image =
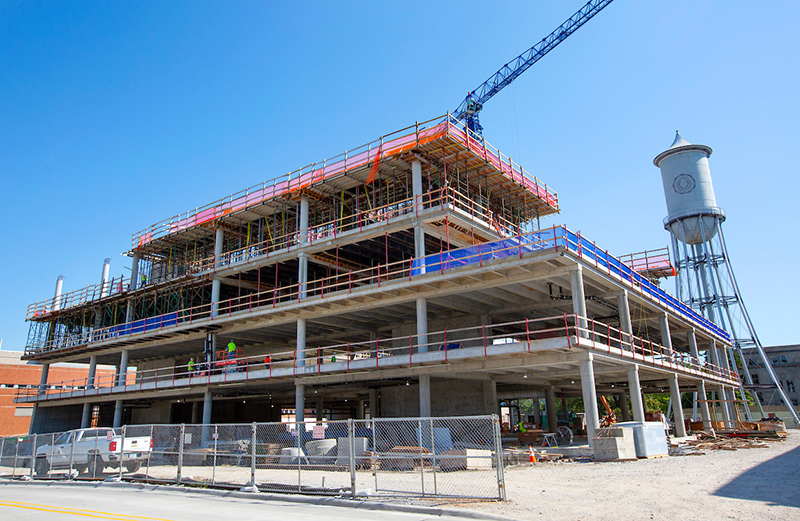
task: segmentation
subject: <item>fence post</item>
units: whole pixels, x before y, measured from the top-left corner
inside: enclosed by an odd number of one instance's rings
[[[214,440],[213,460],[212,473],[212,485],[216,484],[215,483],[215,478],[217,454],[218,430],[218,425],[214,425],[214,434],[212,435]]]
[[[437,480],[436,469],[436,463],[435,440],[435,432],[434,427],[433,418],[429,418],[430,426],[431,438],[432,470],[433,474],[434,490],[434,495],[438,494]]]
[[[177,483],[180,484],[182,479],[183,452],[184,448],[185,432],[185,424],[181,424],[179,434],[180,438],[179,439],[178,458],[177,467]]]
[[[378,452],[376,432],[378,423],[375,418],[371,418],[372,434],[372,451],[374,456],[372,460],[372,468],[374,477],[375,491],[377,494],[378,490],[378,469],[380,462],[380,456]],[[371,410],[374,410],[371,405]]]
[[[354,424],[352,418],[348,420],[349,455],[349,461],[351,484],[351,497],[356,498],[356,476],[355,461]]]
[[[30,476],[32,480],[34,476],[34,469],[35,465],[38,440],[38,434],[34,434],[33,443],[31,451]],[[19,438],[17,438],[17,449],[15,459],[15,470],[19,451]]]
[[[257,426],[256,422],[252,422],[252,427],[251,455],[251,481],[252,492],[258,492],[255,481],[256,461],[257,430]]]
[[[68,480],[72,480],[72,474],[74,458],[75,440],[76,435],[75,437],[74,435],[73,438],[71,442],[70,453],[70,459],[68,473],[67,478]]]
[[[419,442],[420,473],[421,483],[421,489],[422,497],[426,496],[425,495],[424,472],[424,457],[423,452],[424,438],[425,434],[423,432],[421,418],[418,422]]]
[[[153,439],[154,431],[154,425],[151,424],[150,431],[150,444],[151,448],[149,456],[147,459],[147,464],[145,474],[145,480],[149,479],[149,472],[150,462],[152,458],[153,454],[153,448],[155,448],[154,437]]]
[[[121,482],[123,471],[124,453],[125,455],[124,447],[126,435],[126,430],[127,426],[123,424],[120,445],[120,449],[119,472],[119,478]]]
[[[504,475],[502,447],[502,442],[499,419],[497,415],[493,413],[492,418],[494,434],[495,446],[496,463],[498,487],[499,499],[506,502],[506,491],[504,479]]]

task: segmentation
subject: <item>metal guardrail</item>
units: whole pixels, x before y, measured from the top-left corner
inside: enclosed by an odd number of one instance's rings
[[[124,462],[135,453],[139,462],[120,465],[97,463],[93,456],[107,441],[100,437],[79,453],[67,444],[56,454],[54,444],[64,433],[43,434],[0,439],[0,477],[58,480],[94,480],[118,477],[126,481],[168,483],[264,491],[352,497],[443,497],[505,500],[502,449],[498,416],[485,416],[234,424],[192,425],[129,425],[120,429],[123,447],[125,437],[149,437],[153,443],[148,457],[140,451],[131,450],[123,453]],[[44,457],[32,458],[44,446],[50,446]]]
[[[158,239],[220,218],[286,194],[292,193],[336,175],[340,175],[355,168],[359,168],[381,159],[435,140],[447,135],[459,140],[512,180],[521,184],[530,190],[557,212],[558,206],[558,196],[555,192],[483,139],[478,139],[470,134],[464,123],[449,113],[402,129],[328,159],[308,165],[271,181],[258,184],[205,205],[161,221],[133,234],[131,247],[135,249]]]
[[[156,330],[161,331],[177,325],[234,313],[247,313],[268,307],[272,308],[310,298],[324,298],[332,294],[353,293],[366,288],[403,280],[409,280],[435,272],[441,273],[468,265],[479,264],[516,253],[520,258],[551,248],[568,251],[599,269],[618,279],[638,295],[659,304],[688,319],[702,328],[729,342],[731,337],[722,329],[641,275],[605,250],[598,248],[595,243],[563,226],[549,228],[471,247],[444,251],[424,258],[426,263],[433,258],[434,270],[420,269],[421,259],[411,259],[325,277],[304,283],[281,286],[215,303],[209,303],[182,309],[164,315],[142,319],[129,323],[97,329],[86,328],[86,331],[27,345],[26,355],[53,350],[65,350],[114,338],[127,337]],[[460,251],[457,262],[448,260]]]
[[[646,365],[668,369],[690,376],[739,382],[737,373],[695,358],[688,353],[675,350],[635,335],[631,335],[600,321],[582,318],[572,313],[556,316],[493,324],[487,330],[486,326],[447,329],[427,333],[427,343],[414,334],[399,337],[379,338],[369,341],[309,347],[301,351],[294,350],[247,356],[240,350],[232,356],[219,355],[209,364],[201,362],[127,373],[121,382],[116,375],[106,375],[60,382],[49,382],[44,390],[36,386],[18,390],[15,397],[28,401],[80,397],[101,393],[122,393],[135,391],[181,387],[238,381],[292,378],[299,375],[363,371],[366,365],[375,370],[387,367],[411,366],[432,352],[442,352],[442,363],[461,356],[452,354],[474,349],[470,355],[477,358],[503,354],[506,347],[515,342],[529,352],[533,341],[563,337],[570,348],[578,337],[593,341],[591,349],[619,356]]]

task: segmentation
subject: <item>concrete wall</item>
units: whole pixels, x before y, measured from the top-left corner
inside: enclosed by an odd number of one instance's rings
[[[46,433],[66,431],[73,429],[80,428],[81,424],[83,405],[68,405],[70,406],[46,407],[38,407],[35,416],[33,424],[31,427],[31,434],[38,433]]]
[[[492,400],[485,396],[484,381],[476,381],[445,379],[436,379],[432,376],[431,385],[431,416],[455,416],[489,414],[497,413],[496,403],[493,407]],[[419,389],[417,384],[412,381],[410,385],[405,385],[381,388],[381,417],[387,418],[404,417],[419,417]]]
[[[131,415],[131,424],[158,424],[169,423],[170,421],[171,401],[153,401],[148,408],[133,408]]]

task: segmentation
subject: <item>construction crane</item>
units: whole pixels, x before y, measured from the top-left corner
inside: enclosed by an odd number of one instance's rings
[[[477,135],[482,135],[482,128],[479,122],[479,114],[486,102],[554,48],[614,0],[590,0],[583,7],[547,36],[538,43],[509,62],[474,90],[470,91],[454,113],[455,117],[465,122],[468,128]]]

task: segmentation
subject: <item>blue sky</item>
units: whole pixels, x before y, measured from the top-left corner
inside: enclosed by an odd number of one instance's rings
[[[23,350],[27,334],[26,305],[52,296],[57,275],[65,275],[65,292],[98,282],[104,257],[112,258],[112,277],[127,273],[128,260],[119,254],[129,248],[132,233],[162,219],[354,147],[405,126],[454,110],[466,94],[509,60],[538,41],[584,4],[582,0],[531,2],[263,2],[2,2],[0,17],[0,332],[4,349]],[[718,202],[729,215],[724,227],[737,277],[763,344],[795,344],[796,263],[800,250],[793,236],[800,182],[794,172],[800,162],[798,74],[800,4],[787,1],[767,2],[683,0],[651,1],[617,0],[487,104],[481,116],[487,140],[558,191],[563,212],[542,224],[567,224],[616,254],[666,246],[670,240],[661,223],[666,211],[659,173],[651,160],[671,144],[676,128],[690,141],[714,148],[710,161]]]

